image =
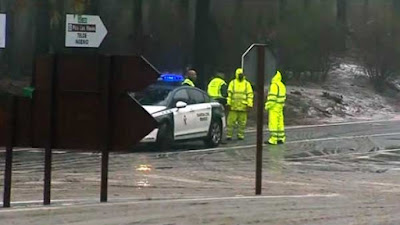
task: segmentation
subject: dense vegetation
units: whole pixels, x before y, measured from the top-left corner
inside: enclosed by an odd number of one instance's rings
[[[203,86],[216,70],[221,70],[228,74],[232,74],[235,68],[240,65],[240,55],[251,43],[258,42],[269,44],[277,56],[280,69],[288,74],[288,78],[295,82],[309,80],[323,82],[327,73],[336,63],[338,58],[350,58],[363,65],[378,89],[387,78],[397,75],[400,64],[396,62],[400,55],[400,0],[200,0],[42,0],[0,0],[0,10],[8,14],[7,48],[0,51],[0,75],[2,79],[7,78],[17,79],[31,76],[33,58],[38,54],[72,52],[84,53],[129,54],[142,54],[162,71],[181,72],[187,67],[195,67],[200,75],[200,85]],[[100,49],[69,49],[64,47],[65,13],[88,14],[100,15],[109,32]]]

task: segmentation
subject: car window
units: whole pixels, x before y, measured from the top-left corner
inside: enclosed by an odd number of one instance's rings
[[[167,102],[168,97],[172,91],[172,89],[166,89],[154,86],[150,86],[150,87],[141,92],[137,93],[135,93],[135,97],[141,105],[147,105],[162,106],[166,106],[168,102],[168,100]]]
[[[203,94],[204,98],[206,103],[210,103],[211,101],[210,97],[206,94],[204,92]]]
[[[183,89],[178,91],[174,95],[172,103],[174,107],[178,101],[182,101],[188,104],[189,104],[189,96],[186,90],[187,89]]]
[[[205,103],[205,101],[204,94],[201,92],[197,90],[193,89],[194,90],[188,90],[190,99],[189,104],[198,104]]]

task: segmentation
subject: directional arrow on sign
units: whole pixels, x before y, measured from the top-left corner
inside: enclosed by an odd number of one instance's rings
[[[68,47],[96,48],[98,48],[107,34],[107,30],[100,17],[96,15],[80,15],[66,14],[66,27],[65,46]]]

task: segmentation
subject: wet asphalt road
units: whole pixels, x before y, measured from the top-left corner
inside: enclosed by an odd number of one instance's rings
[[[43,171],[43,150],[17,150],[14,157],[13,190],[13,208],[9,210],[0,210],[0,224],[66,224],[400,224],[400,178],[400,121],[388,121],[369,123],[354,123],[342,125],[301,127],[287,129],[288,143],[276,147],[264,146],[263,197],[254,198],[255,140],[255,132],[248,132],[245,141],[233,141],[214,149],[204,149],[202,142],[182,143],[173,146],[175,150],[168,152],[146,151],[142,148],[133,153],[113,153],[110,157],[109,190],[110,203],[98,205],[100,173],[100,155],[96,153],[77,153],[55,150],[53,158],[53,176],[52,197],[55,201],[50,209],[40,206],[42,195]],[[0,151],[0,185],[3,184],[4,153]]]

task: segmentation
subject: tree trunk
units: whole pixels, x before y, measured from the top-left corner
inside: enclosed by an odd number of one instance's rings
[[[180,0],[180,12],[182,22],[181,25],[181,33],[187,37],[183,40],[182,59],[182,68],[179,69],[184,69],[191,61],[191,51],[193,43],[192,38],[193,40],[193,31],[192,29],[193,25],[193,21],[190,14],[191,14],[191,7],[190,0]]]
[[[347,26],[347,0],[337,0],[337,20],[341,25],[346,26]]]
[[[8,24],[9,28],[8,37],[9,43],[7,48],[11,49],[9,52],[9,60],[10,76],[17,79],[31,75],[32,60],[34,49],[34,44],[32,35],[34,32],[34,7],[32,2],[24,1],[14,1],[10,6],[8,10]]]
[[[338,0],[336,1],[337,7],[337,22],[340,28],[341,34],[340,42],[341,50],[344,51],[346,50],[346,46],[347,30],[347,0]]]
[[[133,27],[134,35],[134,52],[137,54],[141,55],[144,53],[143,24],[143,15],[142,10],[143,4],[143,0],[135,0],[134,3],[134,11],[133,9],[134,15],[134,29]]]
[[[35,50],[34,57],[38,56],[39,55],[46,54],[49,52],[50,46],[49,44],[51,39],[50,38],[50,5],[49,0],[45,0],[40,3],[37,4],[35,9],[35,35],[34,33],[35,41]]]
[[[399,32],[398,27],[399,23],[398,22],[400,18],[400,0],[392,0],[393,10],[392,25],[392,37],[397,37]]]
[[[64,1],[52,1],[48,0],[50,3],[49,7],[50,13],[50,29],[49,34],[50,32],[49,51],[51,53],[62,53],[64,49],[65,45],[65,32],[64,28],[65,24],[65,9],[64,11],[65,6]]]
[[[364,0],[363,11],[363,22],[366,23],[368,22],[369,18],[369,2],[370,4],[369,0]]]
[[[205,81],[206,83],[205,74],[205,68],[207,61],[207,55],[211,53],[207,53],[208,46],[207,39],[209,16],[210,0],[197,0],[196,7],[195,29],[194,44],[194,66],[198,73],[197,87],[205,87]]]

